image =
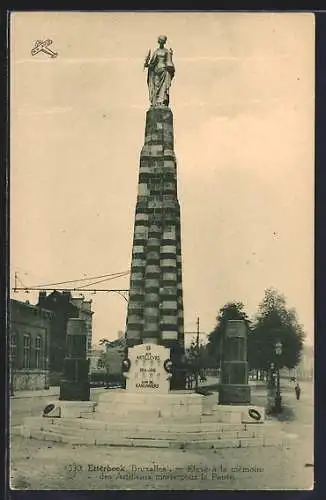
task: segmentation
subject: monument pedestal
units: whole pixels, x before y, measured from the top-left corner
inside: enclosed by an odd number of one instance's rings
[[[214,415],[217,422],[232,424],[248,424],[257,423],[261,424],[265,422],[265,409],[259,406],[245,405],[223,405],[219,403],[212,408],[212,414]]]
[[[79,381],[77,382],[69,380],[60,380],[60,400],[67,401],[89,401],[90,397],[90,385],[88,380],[84,381]],[[87,371],[88,369],[88,359],[87,361]]]
[[[171,391],[167,394],[131,393],[122,389],[110,390],[105,393],[100,395],[94,418],[101,420],[119,420],[119,416],[124,417],[129,416],[134,422],[139,421],[151,421],[162,418],[171,418],[171,422],[175,419],[185,418],[189,416],[200,416],[203,412],[203,402],[204,396],[197,394],[184,391]]]
[[[221,385],[219,389],[219,403],[226,405],[237,405],[250,404],[251,398],[251,389],[249,385],[243,384],[228,384],[226,385]]]
[[[95,410],[96,403],[92,401],[82,401],[78,400],[72,401],[57,400],[53,400],[44,408],[43,413],[43,418],[87,418],[92,415]]]
[[[244,320],[228,320],[223,337],[223,359],[221,365],[221,382],[219,390],[219,403],[226,405],[250,404],[251,400],[251,391],[248,382],[247,344],[247,326]]]
[[[67,326],[66,357],[65,355],[63,370],[63,376],[60,382],[60,395],[59,399],[65,401],[89,401],[90,395],[90,388],[88,376],[89,370],[89,361],[86,357],[87,335],[85,321],[79,318],[69,318]]]

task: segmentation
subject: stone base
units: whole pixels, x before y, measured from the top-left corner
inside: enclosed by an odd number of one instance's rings
[[[89,401],[90,397],[90,385],[88,381],[81,382],[61,381],[60,386],[60,400],[65,401]]]
[[[135,420],[141,421],[146,419],[146,421],[163,417],[180,418],[190,416],[200,416],[203,412],[203,402],[204,396],[196,393],[189,393],[189,391],[171,391],[166,394],[140,393],[132,393],[122,389],[116,389],[107,391],[99,396],[98,405],[96,409],[96,413],[95,418],[111,420],[120,416],[129,416]]]
[[[213,422],[211,418],[202,416],[192,423],[184,419],[174,422],[169,419],[159,419],[155,422],[133,422],[131,417],[128,422],[94,420],[87,418],[54,418],[28,417],[20,429],[20,434],[26,438],[80,445],[100,445],[130,447],[142,447],[188,449],[199,449],[203,448],[212,449],[275,446],[289,446],[286,436],[278,430],[278,426],[268,423],[264,425],[256,424],[249,425],[245,424],[232,424]]]
[[[221,385],[219,389],[219,403],[226,405],[250,404],[251,400],[251,389],[249,385],[239,384],[230,384],[226,385]]]
[[[260,424],[265,422],[265,408],[251,405],[238,405],[234,406],[230,405],[221,405],[219,404],[212,408],[212,412],[216,417],[217,422],[233,424]]]
[[[284,438],[275,426],[269,423],[261,424],[264,420],[264,412],[262,408],[246,406],[217,405],[204,414],[203,407],[204,396],[184,391],[171,391],[167,394],[130,393],[126,390],[114,389],[100,394],[98,402],[52,401],[54,414],[49,413],[48,417],[27,417],[19,431],[24,437],[42,440],[75,444],[142,447],[189,449],[204,448],[210,449],[218,448],[284,445]],[[262,415],[259,421],[251,418],[249,426],[248,415],[249,409],[254,409]],[[56,412],[60,408],[60,419]]]
[[[96,403],[92,401],[71,401],[53,400],[48,403],[44,408],[48,407],[53,404],[53,409],[46,414],[43,415],[43,418],[50,418],[54,417],[59,418],[89,418],[93,413],[95,409]]]

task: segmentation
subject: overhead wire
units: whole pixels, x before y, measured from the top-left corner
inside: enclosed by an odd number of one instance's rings
[[[130,271],[122,271],[124,272],[111,273],[109,274],[96,276],[92,277],[88,277],[72,280],[68,280],[60,282],[43,284],[35,285],[29,287],[30,289],[35,288],[40,288],[44,287],[60,285],[65,284],[78,282],[91,280],[100,278],[113,279],[115,278],[113,277],[121,277],[122,275],[126,275],[130,273]],[[84,286],[90,286],[90,284],[86,285]]]
[[[86,287],[94,285],[105,282],[118,278],[127,276],[129,274],[129,270],[128,272],[122,273],[120,275],[108,278],[102,279],[101,280],[86,284],[87,285],[83,285]]]

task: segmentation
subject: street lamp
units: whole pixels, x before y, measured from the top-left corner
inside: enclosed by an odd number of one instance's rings
[[[279,362],[282,351],[283,346],[281,342],[277,341],[275,345],[275,353],[277,361],[277,383],[275,401],[275,411],[279,414],[282,410],[282,400],[280,386],[280,362]]]

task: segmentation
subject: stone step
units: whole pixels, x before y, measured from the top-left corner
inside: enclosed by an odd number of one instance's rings
[[[265,431],[274,424],[269,423],[259,424],[254,423],[246,424],[232,424],[215,422],[187,423],[183,421],[177,422],[163,422],[159,419],[140,423],[129,420],[124,422],[118,421],[106,421],[93,419],[79,418],[55,418],[33,417],[29,417],[25,419],[25,424],[34,426],[55,425],[63,425],[72,429],[79,428],[87,430],[113,430],[116,432],[131,428],[140,431],[146,431],[153,428],[161,432],[180,432],[184,431],[192,433],[201,432],[216,432],[234,431],[242,432],[244,431],[257,432]]]
[[[92,421],[90,428],[83,425],[91,423],[85,419],[51,419],[35,417],[29,417],[22,430],[22,436],[38,439],[50,439],[54,435],[54,441],[71,442],[78,444],[105,444],[115,446],[147,446],[147,440],[153,446],[163,447],[174,446],[178,447],[178,443],[185,443],[181,446],[207,447],[234,447],[255,446],[263,440],[265,446],[276,446],[283,437],[278,429],[273,424],[257,425],[254,430],[251,425],[241,425],[242,429],[234,429],[234,424],[223,424],[224,430],[213,428],[207,430],[202,427],[198,430],[191,426],[187,431],[182,425],[177,429],[161,428],[144,426],[141,428],[132,424],[115,426],[102,422]],[[230,441],[238,443],[230,445]]]
[[[224,424],[217,422],[211,422],[190,424],[182,422],[176,423],[163,424],[158,420],[150,422],[145,422],[141,423],[128,421],[129,422],[107,422],[98,420],[79,418],[73,419],[63,418],[49,419],[41,417],[30,417],[25,419],[25,425],[43,427],[46,425],[63,425],[67,428],[73,429],[78,428],[86,430],[96,430],[121,432],[125,430],[132,429],[142,432],[146,432],[151,429],[155,429],[159,432],[185,432],[189,433],[204,432],[214,432],[216,433],[234,431],[232,432],[247,432],[245,431],[256,432],[267,431],[273,424],[268,423],[262,424]]]
[[[269,441],[262,437],[258,438],[229,439],[211,440],[201,440],[191,441],[160,439],[155,439],[129,438],[117,436],[111,436],[100,434],[98,436],[90,435],[78,436],[80,435],[64,435],[60,433],[36,430],[32,430],[30,436],[31,439],[43,440],[53,442],[58,442],[83,445],[103,445],[110,446],[133,447],[173,448],[176,449],[211,449],[234,448],[260,447],[269,446],[286,446],[287,444],[282,438],[270,440]]]
[[[13,436],[18,436],[22,434],[22,425],[12,425],[10,429],[10,435]]]
[[[265,433],[262,429],[259,431],[251,431],[250,429],[245,431],[215,431],[185,432],[182,428],[179,432],[167,431],[162,431],[156,428],[141,430],[132,427],[130,428],[124,428],[107,430],[95,429],[88,432],[94,439],[98,436],[105,435],[117,435],[122,438],[137,439],[156,439],[179,440],[208,441],[226,439],[241,439],[260,438],[265,437]],[[57,424],[50,424],[36,425],[29,428],[33,431],[38,430],[53,433],[60,433],[68,436],[72,434],[80,436],[84,436],[87,432],[87,430],[81,427],[73,427],[70,425],[65,425],[64,422]]]
[[[109,420],[113,418],[118,419],[130,419],[131,414],[135,420],[142,421],[145,419],[155,419],[159,418],[172,419],[179,418],[179,419],[191,417],[198,420],[202,415],[202,410],[198,406],[198,409],[184,407],[178,408],[170,408],[158,410],[144,410],[139,410],[138,406],[137,409],[120,408],[112,407],[102,406],[97,408],[94,414],[103,416],[102,418]]]

